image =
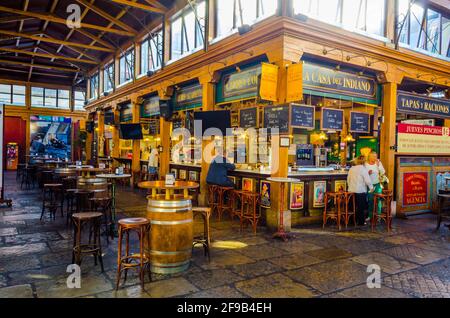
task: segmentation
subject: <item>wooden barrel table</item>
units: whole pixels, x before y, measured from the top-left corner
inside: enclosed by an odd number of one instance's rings
[[[150,246],[146,246],[146,253],[150,256],[151,268],[152,272],[162,274],[172,274],[182,272],[189,268],[192,254],[193,232],[193,216],[191,199],[188,194],[189,189],[198,188],[198,184],[191,182],[176,182],[173,186],[165,185],[165,181],[156,181],[152,182],[145,182],[139,183],[139,188],[152,189],[152,194],[147,197],[148,201],[146,217],[150,219],[151,225]],[[157,189],[161,191],[165,191],[165,194],[157,194]],[[178,190],[184,192],[180,194],[174,193]]]
[[[105,194],[108,194],[108,183],[106,179],[98,178],[92,178],[78,177],[77,182],[77,187],[78,189],[89,190],[93,190],[97,192],[100,192],[105,191]]]

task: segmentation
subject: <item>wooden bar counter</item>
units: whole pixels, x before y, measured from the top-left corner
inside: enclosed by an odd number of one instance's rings
[[[150,246],[146,246],[146,252],[150,255],[152,272],[162,274],[170,274],[182,272],[189,268],[191,258],[193,238],[193,222],[192,203],[189,194],[189,189],[195,189],[199,187],[198,183],[190,182],[178,181],[173,185],[166,185],[165,181],[139,182],[138,187],[150,190],[151,194],[148,197],[147,216],[151,222],[151,235]],[[157,192],[165,192],[160,194]]]

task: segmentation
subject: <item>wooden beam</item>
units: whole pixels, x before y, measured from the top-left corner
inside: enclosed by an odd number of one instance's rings
[[[96,13],[112,23],[131,33],[135,36],[137,35],[137,31],[135,30],[125,23],[114,17],[110,15],[96,6],[92,4],[85,0],[74,0],[76,1],[92,11]]]
[[[81,70],[77,69],[67,68],[66,67],[50,65],[34,64],[24,62],[7,60],[0,60],[0,64],[8,64],[26,66],[34,66],[32,67],[47,69],[60,71],[71,72],[78,72]]]
[[[142,4],[137,2],[133,2],[126,0],[109,0],[112,2],[125,5],[132,7],[138,8],[143,10],[160,14],[164,14],[166,12],[163,10],[150,6]]]
[[[31,35],[29,35],[25,33],[21,33],[10,31],[4,30],[0,30],[0,34],[4,34],[13,36],[24,37],[32,39],[38,41],[47,42],[55,44],[59,44],[67,46],[71,46],[83,48],[91,50],[94,50],[108,52],[114,52],[114,50],[112,49],[106,48],[90,45],[73,42],[70,42],[56,39],[48,37],[42,37]]]
[[[24,1],[23,10],[26,11],[28,10],[29,0],[26,0]],[[24,22],[22,19],[19,24],[19,27],[18,31],[19,33],[22,32]],[[18,38],[16,42],[16,47],[19,47],[20,41],[22,39]]]
[[[15,15],[13,16],[12,16],[0,18],[0,24],[5,23],[9,23],[23,21],[35,19],[31,17],[27,17],[22,15]]]
[[[88,32],[82,29],[76,29],[76,31],[83,35],[100,44],[111,49],[115,49],[115,47],[110,43],[104,40],[99,37]]]
[[[168,8],[159,1],[151,0],[145,0],[145,2],[146,2],[151,6],[153,6],[162,10],[167,11],[168,11]]]
[[[31,12],[0,6],[0,11],[16,14],[28,16],[43,20],[66,25],[66,19],[60,18],[56,16],[49,14],[43,14]],[[116,34],[124,36],[132,37],[134,35],[127,31],[126,31],[109,28],[87,23],[80,22],[80,27],[84,28],[88,28],[97,30]]]
[[[57,74],[49,73],[33,72],[33,74],[38,75],[54,77],[65,78],[70,78],[70,76],[66,75]],[[0,67],[0,70],[7,72],[14,73],[14,72],[28,74],[28,71],[20,70],[16,69],[12,69],[8,68]]]
[[[94,61],[83,59],[79,59],[65,56],[61,55],[51,54],[47,54],[35,52],[27,51],[19,49],[13,49],[0,47],[0,51],[8,52],[12,53],[23,54],[33,56],[43,57],[43,58],[67,60],[68,61],[84,63],[90,64],[97,65],[98,63]]]

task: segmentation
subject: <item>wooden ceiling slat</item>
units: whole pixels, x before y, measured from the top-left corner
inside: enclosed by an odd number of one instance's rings
[[[82,29],[76,29],[77,32],[104,46],[114,50],[115,49],[113,45],[97,36],[92,34],[89,32]]]
[[[120,4],[126,5],[131,7],[138,8],[143,10],[160,14],[164,14],[165,12],[165,10],[151,6],[142,4],[138,2],[134,2],[127,0],[109,0],[111,1]]]
[[[165,11],[169,10],[168,9],[168,8],[157,0],[145,0],[145,2],[146,2],[150,5]]]
[[[98,63],[90,60],[73,58],[61,55],[51,54],[47,54],[29,51],[24,50],[20,49],[13,49],[0,47],[0,51],[27,55],[40,57],[44,58],[55,59],[68,60],[66,61],[78,62],[96,65]]]
[[[29,35],[25,33],[20,33],[11,31],[3,30],[0,29],[0,34],[4,34],[13,36],[24,37],[32,39],[37,41],[40,40],[44,42],[47,42],[55,44],[61,44],[61,45],[77,47],[93,50],[107,52],[114,52],[114,50],[107,48],[91,45],[74,42],[70,42],[56,39],[48,37],[42,37],[31,35]]]
[[[36,18],[30,17],[19,15],[16,15],[12,16],[4,17],[0,18],[0,24],[7,23],[17,22],[21,21],[25,21],[34,19]]]
[[[16,14],[28,16],[37,18],[43,20],[52,22],[66,25],[66,19],[60,18],[56,16],[49,14],[44,14],[26,11],[0,6],[0,11]],[[84,28],[88,28],[97,30],[116,34],[129,37],[134,36],[130,32],[101,26],[93,24],[86,23],[80,22],[80,27]]]
[[[33,64],[24,62],[8,60],[4,60],[0,59],[0,64],[8,64],[26,66],[32,66],[38,68],[42,68],[46,69],[62,71],[69,72],[79,72],[79,70],[77,69],[68,68],[60,66],[51,65]]]
[[[65,78],[70,78],[70,76],[61,74],[49,73],[34,72],[34,74],[38,75],[54,77]],[[8,68],[0,67],[0,70],[12,73],[27,73],[29,72],[24,70],[12,69]]]
[[[93,4],[92,4],[85,0],[74,0],[76,1],[104,18],[125,30],[133,34],[133,36],[137,35],[137,31],[132,28],[123,22],[110,15]]]

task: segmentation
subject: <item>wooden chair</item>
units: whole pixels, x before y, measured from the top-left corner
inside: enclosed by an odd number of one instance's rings
[[[193,249],[197,245],[202,245],[204,249],[204,253],[208,258],[210,262],[210,247],[211,241],[210,228],[210,224],[211,208],[207,207],[195,207],[192,209],[194,218],[199,217],[202,219],[204,227],[203,234],[200,236],[194,236],[193,245]]]
[[[355,193],[349,192],[345,192],[343,193],[344,197],[344,201],[345,225],[347,229],[349,222],[350,218],[352,216],[354,225],[356,226],[356,197]]]
[[[330,219],[336,221],[339,230],[341,230],[341,223],[342,211],[345,211],[344,206],[345,199],[344,192],[326,192],[324,200],[325,204],[323,215],[323,229]]]
[[[371,222],[372,230],[373,232],[377,225],[379,220],[382,220],[386,222],[388,232],[390,232],[392,225],[391,204],[393,200],[393,194],[392,190],[384,190],[383,193],[379,194],[378,193],[374,195],[374,202]],[[382,213],[378,214],[378,204],[381,203],[381,212]]]

